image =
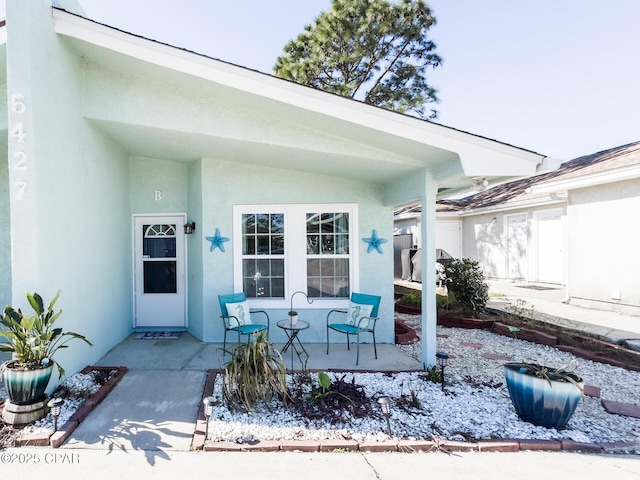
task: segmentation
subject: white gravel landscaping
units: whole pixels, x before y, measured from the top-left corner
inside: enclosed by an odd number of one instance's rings
[[[640,453],[640,419],[609,414],[603,409],[600,398],[584,397],[566,429],[560,431],[536,426],[520,420],[513,409],[504,380],[502,362],[482,357],[484,353],[499,354],[517,361],[534,362],[556,368],[573,362],[571,369],[578,372],[588,385],[599,387],[603,399],[636,404],[640,403],[640,373],[586,360],[576,359],[570,354],[548,347],[479,330],[447,328],[438,326],[437,348],[451,355],[446,371],[446,387],[444,393],[439,385],[424,379],[424,372],[387,374],[383,373],[347,373],[346,381],[355,378],[355,382],[365,387],[367,395],[374,400],[385,394],[392,399],[391,427],[393,437],[400,439],[444,439],[466,441],[500,438],[566,440],[593,443],[628,442],[636,445],[624,449],[631,453]],[[277,402],[251,413],[230,412],[220,401],[215,407],[209,425],[209,441],[249,442],[263,440],[301,439],[308,440],[337,439],[352,439],[358,441],[384,440],[389,438],[386,429],[386,421],[376,405],[374,414],[367,418],[355,418],[346,413],[344,423],[336,425],[307,419]],[[397,346],[410,355],[419,358],[420,343]],[[420,409],[408,406],[412,390],[419,401]],[[214,396],[221,400],[219,379],[214,387]],[[462,342],[481,344],[481,348],[462,346]]]
[[[64,425],[75,412],[84,402],[88,398],[99,390],[100,384],[96,382],[93,375],[78,373],[66,378],[65,378],[58,388],[67,390],[68,394],[64,395],[64,400],[58,420],[58,426]],[[54,419],[50,413],[43,418],[23,427],[20,432],[24,435],[51,434],[54,430]],[[0,401],[3,401],[8,397],[3,385],[0,388]]]

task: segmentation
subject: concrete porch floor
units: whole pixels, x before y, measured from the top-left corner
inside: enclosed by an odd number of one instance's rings
[[[178,340],[136,340],[132,334],[105,355],[96,365],[101,366],[125,366],[130,369],[151,370],[193,370],[206,371],[219,368],[231,357],[223,354],[222,343],[203,343],[185,331]],[[359,365],[355,366],[356,356],[356,346],[353,342],[349,351],[345,343],[332,343],[327,356],[325,343],[308,343],[302,342],[309,355],[305,366],[294,353],[293,358],[293,371],[300,371],[303,367],[309,370],[323,370],[400,371],[421,369],[421,364],[405,354],[393,344],[377,344],[378,358],[374,358],[373,344],[369,343],[361,344]],[[292,368],[290,348],[282,356],[288,370]],[[227,342],[227,350],[232,349],[235,343]],[[274,344],[276,349],[281,350],[283,344]],[[306,360],[303,354],[302,361]]]

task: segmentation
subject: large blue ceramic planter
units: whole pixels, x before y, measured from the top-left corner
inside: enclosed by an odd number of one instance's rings
[[[516,412],[521,419],[535,425],[559,429],[564,428],[575,411],[582,396],[583,383],[581,378],[576,375],[576,383],[541,378],[531,374],[521,372],[522,364],[516,363],[506,363],[504,367],[505,378],[510,396]],[[557,370],[547,367],[550,376]]]
[[[5,369],[3,377],[5,387],[10,401],[16,405],[30,405],[45,399],[45,391],[51,376],[54,366],[53,362],[46,367],[30,370],[13,370],[10,366]]]

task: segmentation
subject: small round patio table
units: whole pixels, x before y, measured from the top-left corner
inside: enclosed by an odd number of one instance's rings
[[[284,354],[291,347],[291,370],[293,370],[294,352],[296,353],[300,362],[302,363],[302,359],[301,355],[304,353],[308,360],[309,355],[298,337],[299,332],[309,328],[310,324],[307,322],[299,320],[295,323],[291,323],[289,319],[277,321],[277,326],[282,329],[283,329],[288,339],[280,353]],[[294,341],[297,341],[298,346],[295,345]]]

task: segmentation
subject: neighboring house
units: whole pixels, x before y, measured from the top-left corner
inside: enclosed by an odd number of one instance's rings
[[[438,202],[438,218],[456,219],[462,223],[461,236],[462,256],[478,259],[488,277],[565,285],[566,300],[574,304],[640,315],[640,290],[639,286],[640,256],[636,245],[640,224],[640,141],[564,162],[557,170],[502,184],[461,200]]]
[[[6,95],[3,130],[8,144],[0,171],[0,301],[24,307],[26,291],[36,291],[50,299],[59,288],[64,329],[80,332],[94,342],[92,350],[81,344],[61,353],[69,373],[95,361],[134,330],[183,329],[205,342],[222,342],[223,331],[217,295],[245,290],[251,306],[266,309],[272,318],[271,338],[277,342],[287,338],[274,324],[286,315],[292,293],[302,289],[314,298],[313,305],[294,305],[313,326],[302,335],[305,342],[324,342],[326,313],[332,308],[348,306],[349,293],[357,291],[382,295],[377,339],[385,343],[394,343],[392,243],[376,244],[375,237],[392,240],[394,208],[415,203],[422,204],[423,244],[436,248],[428,226],[435,224],[435,206],[440,194],[466,190],[475,176],[496,180],[533,174],[546,164],[540,154],[310,88],[127,33],[85,18],[74,0],[29,0],[7,0],[7,21],[0,28],[0,76]],[[435,360],[435,307],[426,294],[423,309],[423,361],[431,366]],[[434,255],[423,256],[423,270],[434,270]]]

